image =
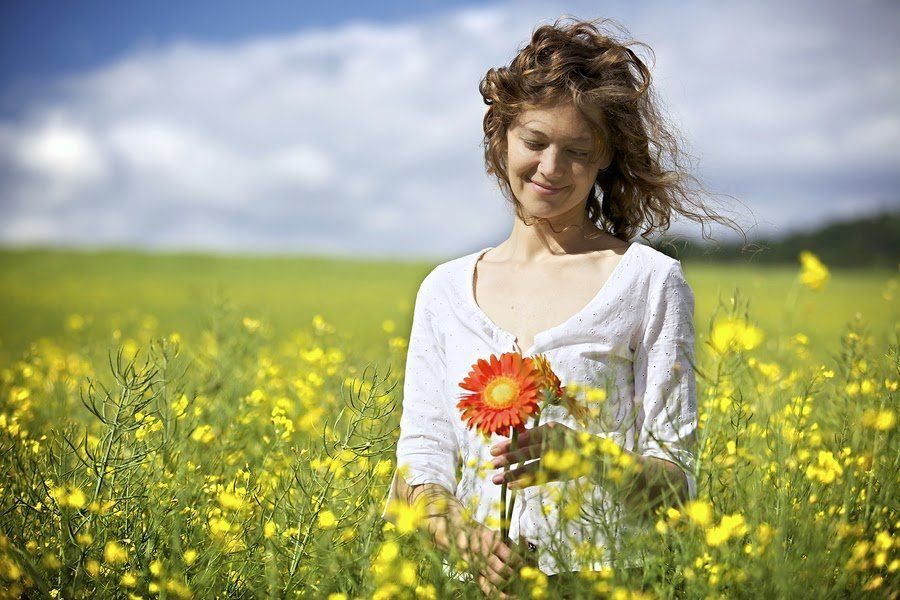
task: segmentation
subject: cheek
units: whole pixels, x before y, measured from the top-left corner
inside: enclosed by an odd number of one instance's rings
[[[518,176],[522,176],[529,171],[534,169],[539,161],[533,158],[531,154],[514,150],[509,153],[509,164],[511,172]]]

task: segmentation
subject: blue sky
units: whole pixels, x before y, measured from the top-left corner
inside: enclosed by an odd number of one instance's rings
[[[758,2],[541,2],[441,3],[436,2],[244,3],[220,2],[4,2],[0,13],[0,245],[123,246],[144,248],[445,257],[499,243],[508,233],[513,215],[484,171],[480,142],[483,105],[476,86],[488,68],[508,63],[536,26],[560,16],[613,17],[655,50],[654,86],[694,158],[695,171],[720,199],[715,205],[755,235],[774,235],[897,206],[900,177],[900,78],[896,65],[900,49],[900,8],[891,2]],[[699,239],[700,225],[677,219],[671,232]],[[713,227],[716,237],[729,238],[728,231]]]
[[[21,0],[6,0],[0,4],[0,110],[7,115],[22,108],[19,101],[63,75],[88,69],[143,48],[162,46],[180,40],[190,40],[226,44],[256,36],[281,35],[318,27],[335,27],[352,20],[387,24],[463,7],[490,4],[483,2],[438,2],[434,0],[394,0],[387,2],[348,0],[340,2],[307,2],[272,0],[250,7],[249,3],[200,0],[190,2],[156,1],[130,2],[98,1],[78,2],[55,0],[32,2]]]

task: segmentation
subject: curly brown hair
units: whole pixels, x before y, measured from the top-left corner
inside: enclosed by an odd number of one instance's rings
[[[704,187],[683,165],[684,152],[675,131],[663,118],[655,91],[651,87],[651,71],[629,46],[640,46],[648,49],[655,63],[654,51],[644,43],[632,40],[626,29],[611,19],[580,20],[573,17],[561,17],[552,25],[542,25],[533,31],[530,43],[519,51],[508,67],[490,68],[478,86],[487,108],[483,122],[484,136],[483,145],[487,174],[496,176],[504,196],[514,205],[517,216],[528,224],[510,187],[507,165],[507,131],[521,111],[572,101],[591,126],[595,156],[612,151],[612,163],[599,171],[585,206],[588,219],[600,229],[624,241],[631,240],[643,225],[648,225],[640,235],[646,239],[654,230],[667,231],[673,211],[700,223],[713,220],[743,232],[735,222],[711,212],[698,198]],[[621,42],[612,32],[603,29],[607,24],[625,34]],[[602,204],[597,191],[602,190]]]

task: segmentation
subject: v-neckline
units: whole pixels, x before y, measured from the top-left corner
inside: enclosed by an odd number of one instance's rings
[[[585,313],[598,302],[606,293],[612,282],[617,276],[636,242],[631,242],[614,268],[602,286],[590,300],[582,308],[560,323],[547,329],[538,332],[534,335],[532,346],[523,353],[517,336],[497,325],[483,310],[477,303],[475,292],[475,278],[478,262],[488,250],[493,249],[493,245],[486,247],[474,255],[474,259],[468,267],[468,291],[467,296],[472,307],[479,316],[496,332],[511,340],[514,345],[525,356],[532,355],[539,345],[541,339],[547,335],[563,328]]]

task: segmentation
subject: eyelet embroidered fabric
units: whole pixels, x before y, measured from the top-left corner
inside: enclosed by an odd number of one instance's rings
[[[547,406],[540,422],[557,421],[576,430],[610,438],[624,448],[641,455],[658,457],[676,463],[686,474],[690,498],[696,498],[695,453],[697,418],[696,381],[694,370],[694,294],[686,279],[680,262],[648,246],[633,242],[597,294],[584,308],[559,325],[539,333],[525,355],[546,354],[564,386],[572,382],[607,389],[603,418],[584,429],[559,406]],[[406,484],[438,483],[455,494],[481,524],[499,517],[500,486],[492,482],[490,446],[504,438],[496,435],[488,442],[464,425],[456,408],[462,388],[457,387],[478,359],[510,351],[522,351],[514,335],[498,327],[476,304],[473,289],[474,265],[489,248],[437,265],[424,279],[417,292],[407,355],[397,454],[397,466],[407,466]],[[608,491],[584,478],[519,489],[509,534],[512,540],[523,539],[536,548],[539,569],[549,575],[564,571],[597,570],[613,563],[610,551],[620,547],[627,535],[621,506],[614,506]],[[570,521],[563,531],[558,499],[585,493],[583,506],[592,507],[593,513]],[[587,543],[601,549],[602,560],[586,561],[578,549]],[[447,575],[463,578],[445,564]],[[634,561],[615,566],[637,566]]]

